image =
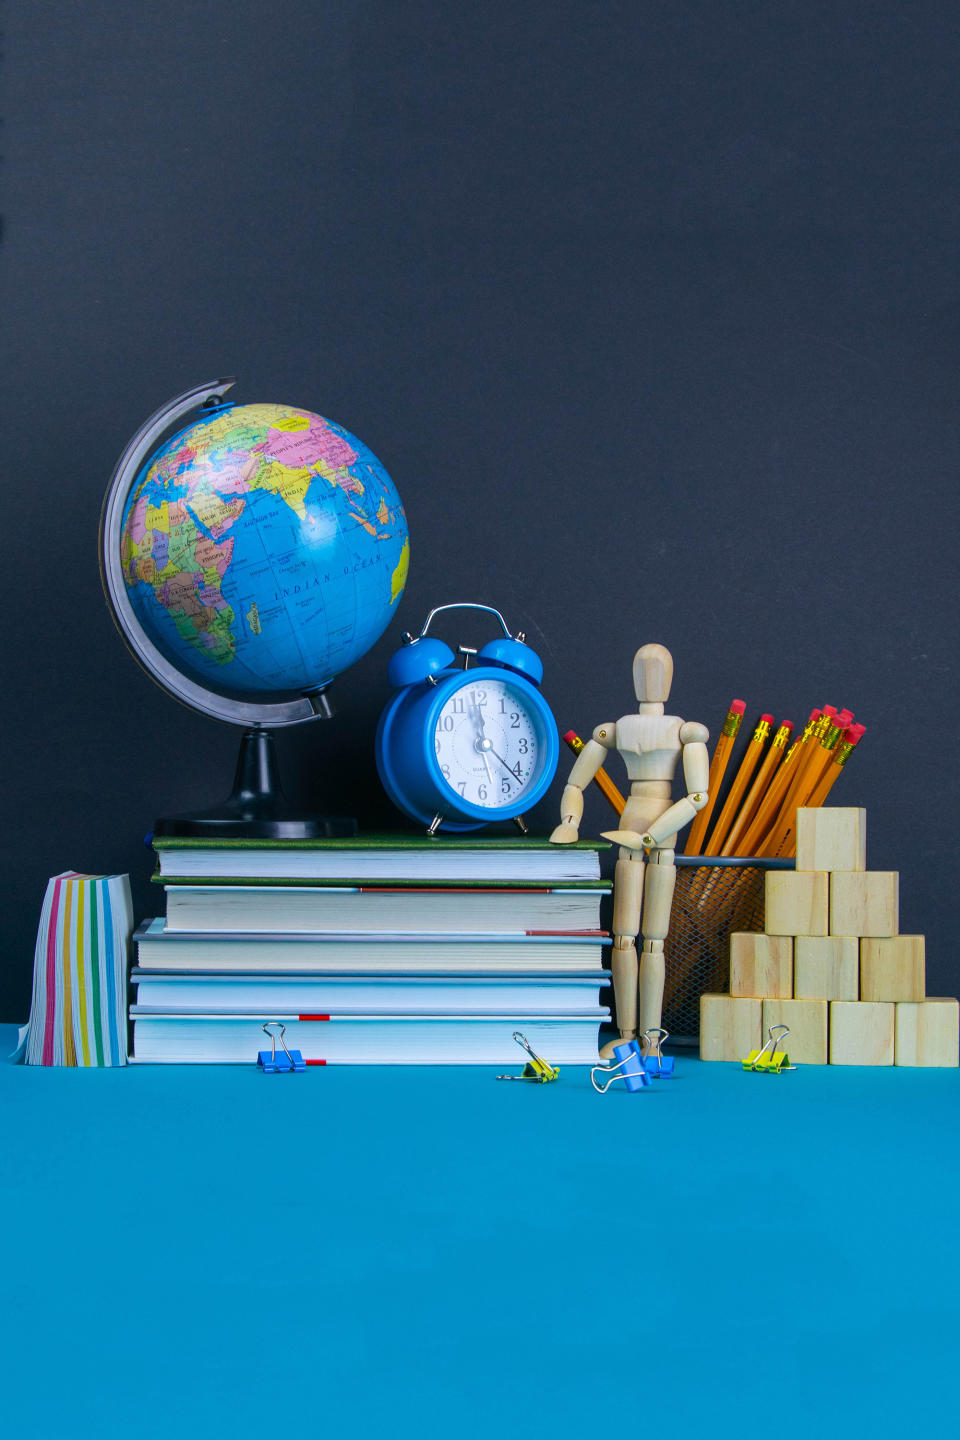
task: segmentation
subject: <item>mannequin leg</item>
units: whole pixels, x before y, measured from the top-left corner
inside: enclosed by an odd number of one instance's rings
[[[668,932],[676,875],[673,850],[655,850],[649,855],[644,897],[642,927],[643,946],[639,964],[638,1028],[640,1032],[661,1026],[665,972],[664,945]]]
[[[642,855],[622,851],[615,868],[613,918],[614,940],[611,961],[617,1026],[620,1032],[620,1039],[601,1049],[601,1058],[611,1059],[613,1045],[635,1038],[637,1031],[638,960],[635,940],[639,931],[644,882],[645,865]]]

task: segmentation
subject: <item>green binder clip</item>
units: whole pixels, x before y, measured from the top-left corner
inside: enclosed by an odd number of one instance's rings
[[[497,1080],[519,1080],[542,1084],[557,1080],[559,1076],[559,1070],[552,1066],[535,1052],[530,1045],[527,1039],[520,1031],[513,1032],[513,1040],[524,1049],[530,1058],[519,1075],[497,1075]]]
[[[790,1032],[786,1025],[774,1025],[769,1027],[767,1041],[762,1048],[750,1051],[742,1061],[742,1068],[747,1071],[778,1074],[798,1067],[790,1064],[788,1054],[778,1048],[781,1042]]]

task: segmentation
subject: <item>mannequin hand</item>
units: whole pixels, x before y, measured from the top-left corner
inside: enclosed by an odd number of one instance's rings
[[[615,831],[601,832],[602,837],[609,840],[618,845],[637,851],[641,849],[648,849],[654,843],[648,834],[641,835],[635,831],[628,828]]]
[[[554,829],[549,838],[551,844],[565,844],[574,842],[578,840],[579,836],[578,828],[574,825],[569,823],[562,823]]]

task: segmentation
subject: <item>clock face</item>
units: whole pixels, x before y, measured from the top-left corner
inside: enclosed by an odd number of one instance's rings
[[[522,801],[539,777],[541,767],[542,729],[531,701],[507,680],[483,678],[474,685],[466,681],[444,704],[437,718],[434,741],[437,762],[447,785],[461,798],[483,808],[506,808]]]

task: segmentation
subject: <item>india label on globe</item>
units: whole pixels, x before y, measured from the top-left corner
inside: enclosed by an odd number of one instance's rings
[[[222,406],[194,422],[154,452],[132,486],[124,506],[121,530],[122,570],[131,606],[148,636],[170,663],[201,684],[230,695],[253,697],[317,690],[367,652],[389,624],[406,581],[409,556],[407,521],[394,484],[376,455],[346,430],[314,413],[282,405]]]

